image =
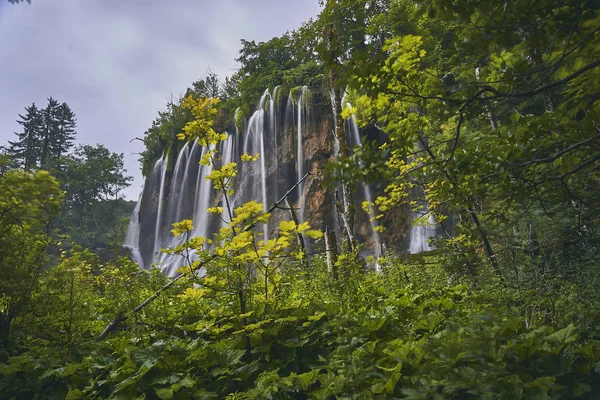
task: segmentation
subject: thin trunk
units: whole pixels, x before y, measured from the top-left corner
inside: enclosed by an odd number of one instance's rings
[[[306,249],[305,241],[303,236],[302,233],[298,232],[297,234],[297,238],[298,244],[300,248],[304,254],[304,259],[306,263],[306,267],[309,267],[309,261]],[[299,221],[297,217],[297,215],[294,208],[292,207],[287,198],[285,200],[286,207],[289,209],[290,215],[292,219],[296,225],[297,226],[299,225]]]
[[[331,93],[331,98],[334,117],[335,133],[338,145],[338,157],[345,158],[350,156],[350,150],[347,144],[344,126],[344,121],[341,114],[342,110],[341,98],[341,94],[337,92],[336,87],[337,79],[336,68],[338,67],[336,50],[332,44],[337,42],[337,34],[333,28],[329,34],[329,41],[330,45],[329,54],[331,60],[333,64],[329,71],[329,77]],[[349,182],[342,181],[343,207],[343,211],[347,226],[347,236],[345,241],[343,241],[342,250],[352,250],[353,246],[352,240],[352,235],[354,227],[355,207],[353,203],[353,191]]]
[[[338,280],[338,273],[337,268],[335,264],[337,260],[337,245],[335,236],[335,232],[331,231],[327,225],[326,227],[324,235],[326,257],[327,261],[328,273],[334,280]]]
[[[246,303],[244,295],[243,290],[239,290],[238,293],[238,298],[240,305],[240,313],[243,315],[247,313]],[[250,338],[248,334],[245,335],[246,349],[246,354],[247,356],[251,355],[251,343]],[[242,327],[244,327],[248,325],[247,321],[247,317],[243,317],[242,320]]]
[[[343,230],[345,238],[342,243],[342,252],[347,251],[354,251],[354,239],[351,227],[347,219],[343,209],[343,205],[340,203],[339,196],[336,190],[335,197],[335,203],[338,213],[342,220],[342,224],[344,228]]]
[[[74,308],[74,286],[75,277],[73,273],[71,276],[70,288],[69,299],[69,309],[68,332],[67,336],[68,346],[70,350],[72,348],[73,334],[73,330]]]

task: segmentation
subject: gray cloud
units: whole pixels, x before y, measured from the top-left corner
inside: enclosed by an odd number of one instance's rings
[[[223,78],[236,70],[235,60],[242,39],[264,41],[298,27],[301,23],[318,14],[319,8],[317,0],[88,0],[33,0],[31,4],[10,5],[4,0],[0,0],[0,67],[0,144],[5,144],[19,128],[15,121],[24,108],[33,102],[43,106],[49,96],[68,103],[77,114],[79,142],[89,144],[102,143],[115,152],[125,153],[127,171],[135,177],[135,182],[126,193],[127,198],[136,200],[143,182],[135,154],[143,149],[139,142],[128,143],[133,137],[142,135],[165,104],[171,93],[178,94],[210,69]]]

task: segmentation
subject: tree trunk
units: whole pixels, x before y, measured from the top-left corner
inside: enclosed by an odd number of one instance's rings
[[[326,227],[324,236],[326,256],[328,271],[329,275],[336,281],[338,277],[337,268],[335,264],[337,260],[337,245],[335,237],[335,232],[331,231],[327,225]]]
[[[308,256],[306,252],[306,248],[305,241],[303,236],[299,231],[297,234],[297,238],[298,244],[301,250],[303,251],[304,255],[304,259],[306,263],[306,267],[309,267],[309,261]],[[289,209],[290,215],[292,219],[296,225],[297,226],[299,225],[299,221],[297,217],[297,215],[294,208],[292,207],[287,198],[285,200],[286,207]]]
[[[338,67],[336,49],[332,46],[336,41],[336,32],[332,29],[329,34],[329,41],[330,45],[329,54],[331,60],[333,64],[329,71],[329,75],[331,94],[332,109],[334,116],[335,135],[338,143],[338,158],[345,158],[350,156],[350,150],[347,144],[344,126],[344,121],[341,115],[342,110],[341,95],[336,89],[337,76],[336,69]],[[354,227],[355,207],[353,203],[353,191],[349,182],[342,181],[343,212],[345,220],[347,223],[347,231],[345,240],[342,243],[342,251],[350,251],[353,247],[352,242],[352,238]]]

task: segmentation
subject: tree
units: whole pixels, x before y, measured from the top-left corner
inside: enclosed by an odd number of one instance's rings
[[[203,97],[213,98],[217,98],[221,97],[221,89],[218,76],[209,70],[205,78],[199,80],[193,83],[191,90],[194,96]]]
[[[12,158],[10,154],[2,147],[0,147],[0,175],[2,175],[6,173],[10,168],[12,163]]]
[[[65,192],[65,199],[59,228],[65,233],[70,235],[72,241],[92,250],[103,250],[114,245],[115,228],[122,227],[120,220],[122,214],[132,211],[131,207],[122,204],[121,191],[129,185],[132,177],[126,175],[123,163],[123,154],[113,153],[102,145],[79,145],[72,154],[64,158],[63,171],[58,173],[58,177]]]
[[[76,133],[76,122],[75,115],[69,106],[65,103],[60,104],[50,96],[46,109],[38,109],[34,104],[26,109],[27,113],[25,116],[19,115],[22,120],[16,121],[23,126],[23,133],[16,133],[18,140],[10,143],[9,152],[12,156],[16,166],[28,170],[39,168],[47,170],[60,169],[61,158],[72,148]]]
[[[56,129],[55,138],[51,144],[51,149],[52,161],[55,166],[60,169],[60,160],[74,145],[74,141],[76,134],[76,120],[75,115],[67,103],[63,103],[56,109]]]
[[[47,171],[29,172],[16,169],[8,171],[0,175],[0,337],[5,337],[10,331],[12,323],[16,317],[26,310],[30,296],[36,285],[38,275],[45,267],[46,249],[49,243],[50,223],[59,211],[63,196],[57,181]]]
[[[50,97],[46,108],[42,110],[43,125],[40,131],[39,137],[41,150],[40,153],[40,168],[47,170],[49,170],[53,167],[54,158],[53,149],[54,143],[59,142],[59,129],[57,116],[60,105],[54,98]]]
[[[13,162],[16,166],[25,170],[30,170],[38,167],[41,154],[41,146],[39,140],[42,127],[42,111],[36,107],[34,102],[30,107],[26,107],[26,115],[24,116],[19,114],[20,120],[16,121],[23,127],[23,133],[15,133],[19,139],[13,142],[9,141],[8,153],[12,156]]]
[[[550,265],[578,265],[577,270],[590,261],[598,238],[587,229],[598,224],[599,214],[595,206],[600,196],[596,187],[599,177],[597,148],[598,134],[598,83],[600,60],[596,38],[598,31],[598,7],[590,3],[564,2],[560,7],[549,1],[539,2],[533,7],[527,1],[460,4],[438,1],[415,10],[422,16],[412,32],[387,41],[387,61],[373,66],[370,77],[356,80],[357,86],[368,95],[356,100],[358,110],[362,110],[366,121],[374,121],[390,135],[391,158],[387,162],[386,176],[392,180],[379,204],[382,210],[395,203],[410,204],[409,191],[415,187],[423,191],[439,222],[449,213],[458,216],[457,232],[463,242],[451,238],[448,242],[468,250],[468,257],[476,260],[481,253],[500,279],[518,280],[524,276],[540,283],[535,277],[540,269],[548,277]],[[540,286],[540,293],[548,293],[548,287]],[[537,270],[527,269],[524,265],[536,265]]]

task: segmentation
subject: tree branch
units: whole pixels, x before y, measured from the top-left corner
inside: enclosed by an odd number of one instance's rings
[[[600,155],[591,158],[581,163],[572,169],[562,174],[557,176],[553,176],[548,178],[548,181],[562,180],[566,177],[572,175],[600,160]]]
[[[485,100],[493,100],[508,97],[529,97],[565,84],[574,79],[585,72],[594,68],[600,66],[600,59],[597,60],[586,65],[580,69],[569,75],[564,78],[546,85],[542,86],[530,91],[522,92],[501,92],[491,87],[486,87],[490,92],[494,93],[494,96],[482,98]]]

